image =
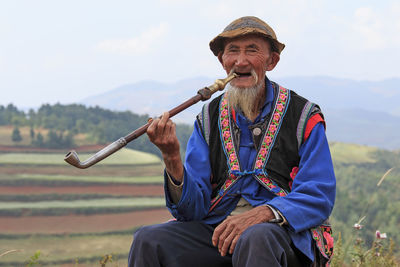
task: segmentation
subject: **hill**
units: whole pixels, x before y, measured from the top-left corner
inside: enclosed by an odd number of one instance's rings
[[[0,105],[0,146],[10,146],[12,145],[32,150],[32,148],[51,149],[68,149],[83,146],[103,144],[103,146],[127,135],[136,129],[146,124],[149,117],[146,115],[140,115],[127,111],[120,112],[107,110],[99,107],[87,107],[77,104],[65,105],[57,104],[53,105],[45,104],[40,107],[37,111],[31,110],[27,113],[10,104],[6,107]],[[159,151],[145,136],[141,136],[134,141],[128,144],[127,147],[155,154],[160,155]],[[191,126],[184,124],[177,124],[177,134],[182,146],[182,154],[192,130]],[[14,139],[16,135],[19,139]]]
[[[332,108],[340,110],[357,109],[368,110],[374,112],[383,112],[395,116],[400,116],[400,109],[398,102],[400,99],[400,78],[395,78],[378,81],[360,81],[347,79],[343,79],[325,76],[312,76],[308,77],[283,77],[279,80],[282,85],[292,89],[310,100],[319,104],[324,108]]]
[[[62,162],[63,155],[55,153],[0,153],[0,225],[3,231],[4,248],[23,247],[26,251],[21,258],[26,259],[37,250],[41,250],[44,256],[42,261],[52,261],[54,265],[73,262],[76,258],[94,261],[106,253],[117,253],[121,259],[126,259],[134,226],[167,220],[170,216],[165,209],[157,211],[144,206],[145,202],[157,208],[163,207],[162,166],[159,159],[153,155],[129,150],[122,150],[100,164],[85,170],[76,169]],[[391,151],[360,145],[334,142],[330,144],[337,181],[337,194],[335,206],[331,217],[335,239],[341,233],[345,253],[349,263],[354,241],[360,237],[369,246],[374,239],[376,230],[386,233],[396,244],[400,244],[400,234],[398,230],[400,219],[400,198],[399,194],[400,164],[400,151]],[[78,242],[90,243],[100,248],[95,250],[87,248],[66,250],[66,246],[74,248],[71,242],[75,237]],[[391,167],[395,167],[379,186],[377,185],[384,173]],[[365,216],[362,229],[357,230],[352,226]],[[15,254],[10,260],[21,263],[20,254]],[[113,236],[115,233],[125,240],[120,240]],[[27,238],[34,243],[26,243]],[[123,246],[115,246],[122,242]]]
[[[35,255],[40,255],[37,260],[37,266],[97,266],[104,255],[112,255],[113,265],[125,266],[133,232],[139,225],[158,223],[168,220],[171,216],[166,209],[163,194],[163,167],[159,158],[153,154],[127,149],[123,149],[90,169],[82,170],[70,166],[63,161],[64,153],[47,153],[36,151],[30,153],[18,152],[0,152],[0,266],[28,266],[29,259]],[[13,253],[2,254],[8,251]]]
[[[97,144],[95,131],[106,133],[107,128],[111,133],[116,126],[121,132],[136,123],[140,124],[146,119],[127,112],[114,114],[99,108],[90,109],[77,105],[64,106],[60,105],[43,105],[39,111],[30,111],[28,115],[11,105],[0,108],[0,227],[2,231],[0,239],[1,266],[25,266],[30,257],[40,251],[39,265],[59,266],[78,265],[87,266],[98,266],[98,261],[106,254],[113,253],[113,262],[125,264],[134,229],[144,224],[160,223],[167,220],[171,217],[165,208],[161,175],[163,167],[160,160],[156,155],[124,148],[88,170],[82,170],[71,167],[63,161],[67,147],[63,148],[66,143],[59,143],[54,149],[54,141],[63,139],[70,134],[74,137],[82,161],[103,147]],[[11,141],[12,133],[17,128],[23,140],[18,143]],[[39,134],[43,137],[41,145],[34,142]],[[103,131],[99,125],[101,121],[105,122]],[[3,255],[2,252],[12,250],[11,254]],[[115,122],[107,124],[111,119]]]
[[[149,114],[149,116],[160,116],[164,111],[169,110],[188,99],[196,94],[198,90],[213,83],[216,79],[204,77],[197,77],[190,79],[182,80],[175,83],[163,83],[155,81],[143,81],[132,84],[126,84],[99,95],[95,95],[81,100],[80,103],[90,106],[98,106],[113,110],[120,111],[129,110],[138,114]],[[194,115],[200,111],[202,103],[197,103],[175,117],[177,121],[192,124],[194,120]]]
[[[362,239],[370,246],[375,239],[375,232],[378,230],[387,233],[388,237],[394,240],[395,244],[400,244],[400,234],[398,230],[398,226],[400,221],[400,197],[398,193],[399,189],[400,173],[400,151],[395,152],[386,150],[381,150],[376,148],[352,144],[338,143],[332,143],[330,144],[337,182],[337,190],[335,206],[331,217],[336,235],[340,232],[344,243],[345,253],[352,249],[358,237]],[[378,183],[386,172],[392,168],[394,168],[384,179],[378,187]],[[358,230],[352,226],[361,221],[363,228]]]
[[[332,109],[328,108],[328,109],[323,110],[327,124],[327,134],[328,140],[333,141],[358,144],[377,147],[391,150],[400,149],[400,140],[399,136],[400,126],[400,117],[396,116],[380,111],[374,111],[362,109],[351,108],[342,110],[334,108]]]
[[[65,153],[54,153],[54,151],[50,151],[53,153],[43,153],[38,152],[32,153],[16,152],[18,153],[12,152],[4,153],[0,154],[0,164],[21,164],[38,166],[41,165],[49,165],[56,166],[65,165],[64,159]],[[158,164],[161,162],[159,157],[156,156],[156,155],[130,149],[123,148],[117,153],[115,153],[97,164],[102,165],[116,165],[114,166],[123,165],[151,164]],[[80,153],[80,157],[82,161],[83,161],[90,157],[93,153]]]

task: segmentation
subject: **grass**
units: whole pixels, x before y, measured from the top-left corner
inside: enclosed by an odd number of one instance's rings
[[[141,184],[163,184],[163,176],[146,176],[126,177],[104,176],[80,176],[58,175],[34,174],[17,174],[15,175],[0,175],[0,185],[19,185],[24,184],[29,185],[38,185],[42,184],[46,185],[57,184],[66,184],[70,185],[77,184]]]
[[[79,170],[63,162],[64,154],[53,154],[39,153],[35,154],[21,153],[0,154],[0,185],[17,185],[21,183],[25,185],[50,184],[72,185],[91,184],[106,185],[111,183],[124,184],[163,184],[162,169],[160,161],[157,157],[153,156],[146,160],[147,153],[128,151],[123,149],[90,169]],[[103,235],[99,233],[92,234],[82,233],[78,236],[65,234],[45,235],[28,235],[21,238],[15,238],[0,234],[0,254],[7,251],[16,250],[15,252],[9,253],[0,258],[0,266],[25,266],[26,261],[39,250],[40,252],[39,262],[51,266],[60,266],[64,263],[69,263],[72,267],[77,262],[85,266],[100,266],[99,261],[105,254],[113,254],[113,262],[109,266],[126,266],[126,259],[132,239],[133,230],[118,234]],[[147,207],[164,206],[164,198],[118,198],[104,195],[102,199],[63,199],[56,201],[40,199],[26,202],[20,201],[6,201],[0,202],[0,211],[22,211],[24,216],[31,215],[25,211],[30,209],[36,212],[47,211],[53,215],[74,214],[85,210],[94,213],[124,212],[148,205]],[[375,161],[370,155],[376,148],[347,144],[333,143],[330,148],[335,162],[344,163],[350,162],[367,163]],[[82,161],[93,154],[79,154]],[[107,224],[116,222],[105,221]],[[132,221],[132,227],[137,226]]]
[[[165,202],[164,198],[158,197],[140,197],[138,198],[106,198],[98,199],[80,200],[58,201],[59,200],[51,201],[23,202],[0,202],[0,213],[2,210],[19,209],[39,209],[70,208],[101,208],[124,207],[153,207],[164,206]]]
[[[377,161],[371,157],[371,153],[377,150],[377,148],[353,144],[339,143],[334,142],[330,144],[330,149],[333,159],[334,163],[350,163],[354,164],[367,163],[374,163]]]
[[[26,216],[57,216],[73,214],[89,215],[98,214],[102,214],[121,213],[135,211],[152,209],[157,208],[161,208],[165,206],[165,201],[163,197],[139,197],[135,198],[129,197],[131,198],[112,198],[90,199],[71,200],[67,201],[57,200],[46,201],[26,202],[15,202],[17,201],[0,202],[0,216],[9,216],[13,217]]]
[[[127,257],[132,239],[133,229],[131,234],[101,235],[95,236],[91,235],[83,236],[71,236],[67,235],[63,236],[42,235],[38,236],[33,235],[23,239],[10,239],[4,238],[0,239],[0,253],[10,250],[17,250],[16,252],[10,253],[0,258],[0,266],[24,266],[27,260],[38,251],[40,252],[39,262],[51,263],[50,266],[60,266],[64,263],[69,263],[74,265],[76,263],[85,263],[84,266],[100,266],[99,261],[103,255],[110,254],[120,255],[114,258],[112,266],[116,266],[114,261],[118,257],[120,266],[126,266],[127,262]]]
[[[97,193],[93,194],[63,194],[55,193],[49,194],[43,193],[45,194],[6,194],[0,195],[0,202],[33,202],[44,201],[61,200],[66,201],[84,199],[91,199],[112,198],[130,198],[126,195],[119,195],[101,194]]]
[[[0,185],[18,185],[23,184],[28,186],[40,184],[82,185],[133,184],[163,184],[161,160],[157,157],[147,153],[126,149],[121,150],[91,168],[86,170],[80,170],[68,165],[63,160],[65,154],[59,153],[0,153]],[[104,255],[112,254],[113,262],[106,266],[126,266],[128,254],[134,228],[121,234],[85,233],[79,233],[79,236],[63,234],[47,235],[28,234],[22,238],[14,238],[13,234],[6,236],[0,236],[0,253],[11,251],[0,258],[0,266],[25,266],[31,257],[40,251],[38,259],[39,266],[82,266],[100,266],[99,262]],[[102,194],[99,198],[77,197],[73,199],[60,199],[55,201],[47,199],[49,195],[41,196],[33,201],[29,200],[10,201],[10,199],[3,199],[0,203],[0,213],[4,214],[10,212],[23,213],[23,216],[36,215],[96,214],[100,213],[129,212],[133,210],[149,209],[161,207],[165,207],[165,201],[163,197],[116,197]],[[83,153],[78,155],[82,161],[94,154]],[[136,227],[138,222],[132,221],[132,227]],[[106,220],[105,224],[115,223]],[[27,129],[20,129],[22,134]],[[13,129],[8,129],[10,134]],[[3,143],[9,145],[9,141]],[[0,131],[5,130],[0,127]],[[2,138],[0,133],[0,143]]]
[[[0,127],[0,145],[4,145],[8,146],[16,144],[12,142],[11,137],[14,126],[10,125],[3,125],[1,126]],[[30,127],[26,126],[24,126],[19,128],[22,139],[21,143],[20,141],[17,145],[22,146],[31,146]],[[74,136],[74,142],[75,142],[77,146],[84,145],[90,145],[94,143],[89,139],[87,134],[78,134]],[[48,129],[40,128],[35,128],[34,130],[36,136],[39,132],[46,140],[48,132]]]
[[[8,126],[0,126],[0,145],[5,145],[9,146],[14,144],[12,141],[11,137],[14,127],[15,126],[6,125]],[[22,127],[19,127],[20,133],[22,138],[22,142],[16,143],[19,145],[26,145],[24,146],[30,145],[31,141],[30,132],[30,127],[26,126]],[[43,129],[39,131],[42,135],[46,135],[48,131]]]
[[[64,161],[65,154],[55,153],[2,153],[0,156],[0,164],[17,164],[40,165],[64,165],[68,164]],[[156,156],[148,153],[143,152],[125,148],[124,148],[110,156],[97,164],[102,165],[131,165],[150,164],[159,163],[160,159]],[[80,160],[83,161],[93,155],[88,153],[79,154]]]

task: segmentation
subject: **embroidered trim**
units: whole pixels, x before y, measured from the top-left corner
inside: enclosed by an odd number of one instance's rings
[[[220,137],[223,144],[224,150],[227,160],[229,172],[229,176],[220,189],[218,194],[211,202],[210,212],[216,205],[220,199],[237,180],[244,175],[249,174],[253,175],[262,185],[278,196],[283,196],[287,194],[286,190],[281,189],[277,184],[268,178],[264,170],[269,157],[270,152],[274,144],[277,134],[279,131],[289,103],[289,90],[280,86],[279,85],[278,95],[275,101],[274,109],[266,131],[263,138],[263,141],[257,154],[255,162],[253,167],[253,171],[247,171],[241,172],[241,170],[238,158],[232,138],[232,129],[229,111],[228,101],[225,94],[220,102],[219,113],[219,119],[218,124],[220,132]]]
[[[284,190],[274,182],[270,180],[265,172],[265,166],[268,161],[270,154],[270,152],[275,142],[277,134],[279,131],[283,121],[283,118],[286,113],[287,107],[290,100],[289,90],[283,87],[279,86],[278,96],[276,100],[275,107],[263,139],[263,141],[256,157],[254,169],[262,170],[262,174],[258,175],[255,175],[256,179],[265,187],[274,193],[279,196],[284,196],[288,193]]]
[[[313,238],[322,256],[326,258],[328,260],[327,265],[328,266],[329,266],[330,260],[333,254],[334,238],[333,240],[331,226],[328,224],[323,224],[319,226],[314,228],[310,229]]]
[[[265,187],[278,196],[286,196],[288,192],[284,190],[278,185],[270,179],[268,177],[265,171],[265,166],[268,161],[272,147],[273,147],[278,133],[280,129],[290,101],[290,90],[279,86],[278,95],[276,99],[274,109],[266,131],[264,135],[262,143],[256,157],[252,171],[241,171],[240,165],[233,141],[232,134],[232,127],[230,118],[228,102],[226,98],[226,93],[222,98],[219,108],[219,119],[218,123],[219,131],[225,154],[227,159],[229,175],[215,198],[211,200],[211,206],[209,210],[210,213],[222,199],[234,183],[242,176],[251,174]],[[333,249],[333,239],[331,235],[331,228],[327,225],[322,225],[310,230],[318,248],[322,255],[328,260],[327,267],[329,264]],[[309,106],[308,113],[310,112]]]
[[[222,187],[222,191],[226,191],[240,176],[235,175],[232,171],[240,171],[240,166],[235,147],[233,142],[233,138],[231,132],[232,127],[231,126],[231,121],[229,115],[229,108],[228,101],[224,95],[220,104],[220,111],[219,126],[222,142],[224,146],[224,151],[227,158],[228,166],[230,175]],[[219,195],[223,195],[220,192]]]
[[[220,101],[219,110],[219,117],[218,124],[220,136],[222,142],[228,165],[229,176],[224,183],[220,189],[216,197],[211,200],[211,206],[209,212],[214,209],[214,208],[219,202],[226,193],[231,186],[241,177],[234,174],[235,171],[240,172],[240,166],[236,151],[235,149],[231,132],[231,122],[229,116],[229,106],[228,101],[225,93]]]

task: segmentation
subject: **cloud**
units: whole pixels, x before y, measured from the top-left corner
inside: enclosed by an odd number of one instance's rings
[[[150,28],[142,33],[138,36],[134,38],[128,39],[123,39],[105,40],[96,45],[96,50],[109,53],[114,53],[126,55],[141,55],[149,52],[154,45],[160,42],[161,39],[168,33],[169,29],[168,25],[165,23],[160,23],[158,26]]]
[[[5,64],[6,66],[5,61],[6,60],[4,60],[2,55],[0,53],[0,71],[6,70],[5,69]]]
[[[160,2],[161,4],[170,5],[187,4],[188,0],[160,0]]]
[[[362,7],[355,10],[354,15],[354,19],[353,23],[351,27],[354,32],[361,38],[362,47],[368,50],[381,49],[386,45],[386,40],[382,34],[382,30],[384,22],[380,19],[373,9],[369,7]]]
[[[395,3],[390,4],[392,5],[388,5],[382,9],[377,9],[370,7],[361,7],[356,9],[353,15],[353,19],[351,23],[351,29],[354,35],[358,39],[360,47],[365,50],[376,50],[383,49],[400,44],[400,37],[399,33],[400,27],[400,18],[397,13],[400,12],[400,5]]]

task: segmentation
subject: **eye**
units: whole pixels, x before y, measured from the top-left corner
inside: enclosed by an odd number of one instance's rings
[[[229,53],[233,54],[234,53],[238,53],[239,51],[239,49],[237,48],[230,48],[226,51]]]
[[[251,55],[257,53],[258,51],[258,50],[254,48],[249,48],[251,49],[246,49],[246,53]]]

